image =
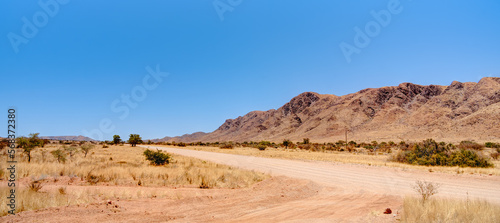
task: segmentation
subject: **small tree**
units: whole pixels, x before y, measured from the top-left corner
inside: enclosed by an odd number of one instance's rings
[[[129,145],[130,143],[132,147],[134,147],[138,144],[142,143],[142,140],[139,134],[130,134],[129,141]]]
[[[304,138],[303,140],[303,144],[309,144],[310,142],[309,138]]]
[[[64,147],[64,150],[69,154],[70,158],[74,158],[73,157],[78,151],[77,147],[72,145],[68,147]]]
[[[41,146],[43,146],[44,143],[43,140],[39,139],[38,137],[39,133],[31,133],[30,135],[29,133],[29,138],[23,137],[18,138],[18,143],[19,147],[23,148],[23,152],[28,156],[28,162],[32,161],[31,160],[31,151],[33,151],[36,147]]]
[[[116,146],[117,145],[121,142],[121,139],[119,135],[114,135],[113,138],[113,142]]]
[[[438,189],[440,185],[431,182],[423,181],[418,180],[414,186],[413,187],[414,190],[420,195],[421,195],[422,199],[423,202],[427,201],[431,196],[437,193],[438,193]]]
[[[143,153],[147,160],[150,161],[151,165],[155,165],[157,166],[162,165],[169,164],[170,160],[170,155],[168,154],[162,153],[162,152],[158,150],[155,152],[151,150],[147,149]]]
[[[283,141],[283,147],[284,145],[286,150],[287,149],[289,145],[290,146],[292,143],[290,140],[286,139],[284,140]]]
[[[81,149],[84,154],[84,157],[86,157],[89,151],[93,149],[94,147],[94,145],[90,144],[85,144],[81,146]]]
[[[63,162],[63,164],[66,160],[66,154],[60,149],[56,149],[58,150],[51,151],[51,154],[57,159],[58,163]]]

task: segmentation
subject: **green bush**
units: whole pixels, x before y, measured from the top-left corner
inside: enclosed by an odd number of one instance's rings
[[[416,165],[439,166],[449,166],[472,167],[489,167],[493,166],[487,159],[480,157],[474,150],[464,149],[456,150],[454,146],[450,144],[446,145],[442,143],[438,143],[431,139],[427,139],[420,143],[414,144],[412,149],[398,153],[393,159],[394,161]]]
[[[489,167],[493,166],[493,165],[489,163],[487,159],[480,157],[479,156],[475,151],[469,150],[460,149],[459,151],[456,151],[451,154],[450,159],[450,166],[471,167]]]
[[[264,144],[260,144],[256,146],[258,147],[257,148],[262,151],[266,149],[268,147]]]
[[[147,149],[143,153],[147,160],[150,161],[151,165],[156,165],[156,166],[168,164],[170,163],[170,158],[171,158],[169,154],[162,153],[162,152],[158,150],[155,152],[151,150]]]
[[[500,148],[500,144],[491,142],[486,142],[485,145],[485,147],[490,148]]]

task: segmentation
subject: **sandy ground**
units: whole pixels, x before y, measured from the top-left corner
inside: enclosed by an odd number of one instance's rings
[[[156,147],[150,146],[150,148],[158,148],[170,153],[188,156],[247,169],[262,171],[277,176],[285,176],[300,179],[310,180],[325,186],[335,187],[344,192],[349,193],[370,193],[403,196],[409,194],[415,194],[412,188],[416,180],[424,180],[433,182],[440,185],[438,196],[468,199],[484,199],[493,203],[500,204],[500,193],[497,188],[500,188],[500,176],[457,174],[453,174],[406,169],[389,167],[314,161],[307,162],[303,161],[277,159],[208,152],[164,147]]]
[[[51,208],[35,211],[28,211],[19,213],[15,216],[8,216],[0,218],[0,222],[162,222],[394,222],[400,215],[385,215],[381,213],[389,206],[396,212],[401,205],[401,199],[396,196],[361,193],[355,194],[345,193],[333,187],[326,187],[308,180],[301,180],[278,176],[263,181],[245,189],[214,189],[206,190],[194,188],[139,188],[150,190],[162,190],[182,198],[152,198],[133,200],[112,199],[92,204]],[[140,187],[88,186],[67,186],[68,190],[80,190],[90,188],[105,190],[128,190],[132,192]],[[47,189],[58,185],[46,185]]]
[[[164,193],[171,193],[170,198],[148,198],[132,200],[105,200],[93,204],[51,208],[35,211],[26,211],[13,216],[0,217],[0,222],[210,222],[398,222],[403,195],[415,193],[410,188],[417,178],[442,184],[438,196],[465,198],[479,198],[500,204],[500,194],[497,189],[500,185],[500,176],[457,175],[361,165],[319,162],[308,162],[254,157],[171,148],[157,147],[169,152],[258,171],[270,173],[273,177],[245,189],[212,189],[206,190],[195,188],[139,188],[149,190],[160,190]],[[68,190],[77,190],[90,187],[105,190],[136,190],[140,187],[88,186],[68,186]],[[393,214],[387,215],[382,213],[387,208],[392,208]]]

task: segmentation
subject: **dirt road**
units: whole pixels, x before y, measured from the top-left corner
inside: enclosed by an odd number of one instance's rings
[[[442,184],[437,196],[464,198],[476,198],[485,199],[495,203],[500,203],[500,177],[462,174],[450,174],[393,168],[352,164],[297,161],[244,156],[174,148],[156,147],[150,146],[150,148],[158,148],[168,152],[247,169],[266,172],[274,176],[247,188],[235,189],[213,189],[207,190],[196,188],[143,187],[125,187],[109,185],[91,186],[85,185],[67,186],[68,193],[77,194],[84,190],[130,191],[128,193],[138,193],[142,191],[152,191],[168,194],[165,198],[152,197],[132,200],[112,198],[108,201],[102,201],[89,204],[49,208],[33,211],[26,211],[13,216],[0,217],[0,222],[52,222],[56,223],[69,222],[201,222],[281,222],[285,223],[304,222],[400,222],[403,198],[406,194],[416,195],[411,188],[417,178]],[[392,214],[382,214],[386,208],[392,208]],[[63,185],[53,185],[54,190]]]
[[[496,176],[485,176],[462,174],[449,174],[433,172],[426,172],[414,170],[406,170],[398,168],[394,168],[340,163],[310,162],[256,157],[228,154],[164,147],[148,146],[151,148],[157,148],[168,152],[233,166],[241,168],[265,172],[277,176],[285,176],[296,178],[309,180],[327,186],[334,187],[348,194],[361,194],[365,193],[387,195],[393,195],[402,196],[408,194],[415,194],[411,188],[417,179],[429,181],[440,184],[438,196],[471,199],[477,198],[487,200],[494,203],[500,204],[500,177]]]

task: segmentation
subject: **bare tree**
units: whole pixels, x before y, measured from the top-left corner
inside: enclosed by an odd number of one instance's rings
[[[431,182],[417,180],[415,184],[414,186],[413,184],[413,188],[420,196],[421,194],[422,200],[423,202],[427,201],[431,196],[438,193],[438,189],[440,186],[441,185]]]

